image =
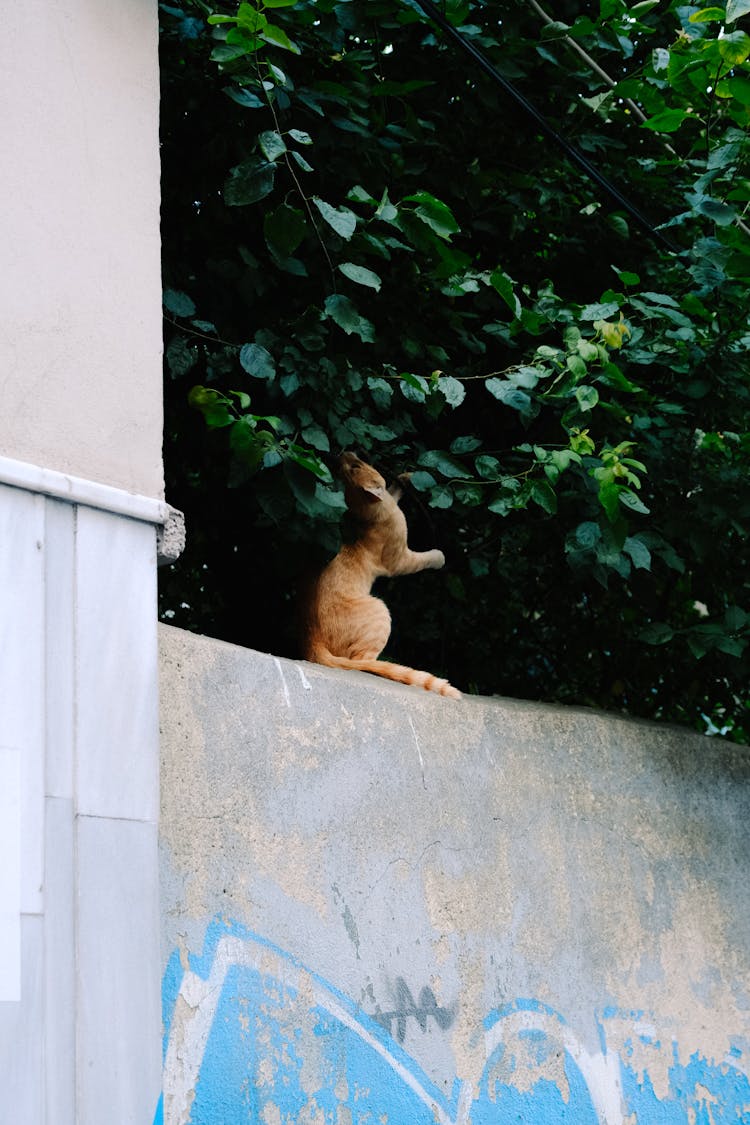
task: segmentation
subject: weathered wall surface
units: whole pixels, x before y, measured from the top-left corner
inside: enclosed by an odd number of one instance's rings
[[[153,497],[163,496],[161,453],[161,320],[159,202],[157,6],[152,0],[103,3],[99,0],[30,0],[22,5],[5,5],[0,50],[0,88],[2,155],[0,173],[2,269],[0,273],[0,454]]]
[[[750,899],[749,751],[684,733],[591,713],[496,700],[451,701],[367,677],[274,658],[165,628],[161,632],[164,1099],[157,1116],[167,1124],[418,1125],[422,1123],[664,1125],[750,1121]]]

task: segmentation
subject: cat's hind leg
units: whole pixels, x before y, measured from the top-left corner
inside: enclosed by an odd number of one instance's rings
[[[345,655],[354,660],[377,659],[387,644],[391,630],[391,618],[389,610],[383,601],[372,595],[362,599],[349,622],[349,636]]]

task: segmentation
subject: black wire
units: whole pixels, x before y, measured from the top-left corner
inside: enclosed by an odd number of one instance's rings
[[[537,126],[542,133],[556,144],[567,156],[575,164],[624,210],[655,240],[673,253],[678,253],[677,247],[661,232],[655,228],[643,213],[577,149],[555,130],[532,103],[490,63],[484,54],[467,39],[447,20],[431,0],[413,0],[428,17],[432,20],[470,56],[487,75],[491,77]]]

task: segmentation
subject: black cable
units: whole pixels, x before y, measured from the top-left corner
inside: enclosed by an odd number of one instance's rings
[[[673,253],[677,253],[678,249],[668,238],[655,228],[642,212],[621,193],[619,189],[592,164],[586,157],[555,130],[532,103],[511,83],[503,77],[482,52],[460,33],[443,15],[431,0],[414,0],[428,18],[432,20],[474,60],[535,123],[541,132],[558,146],[567,156],[574,163],[624,210],[649,234],[658,242]]]

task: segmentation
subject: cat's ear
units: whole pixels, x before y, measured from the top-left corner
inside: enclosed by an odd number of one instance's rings
[[[387,491],[384,486],[366,485],[361,486],[363,492],[364,492],[370,497],[379,501],[383,500]]]

